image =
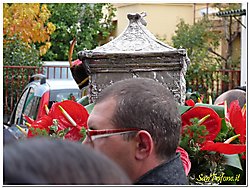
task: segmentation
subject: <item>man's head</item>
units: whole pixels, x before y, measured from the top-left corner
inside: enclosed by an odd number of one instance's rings
[[[130,132],[126,132],[122,135],[115,135],[108,137],[96,139],[94,142],[94,147],[100,150],[111,158],[124,168],[133,180],[137,178],[147,171],[158,165],[163,161],[168,160],[175,155],[175,152],[179,142],[181,122],[180,116],[172,93],[165,87],[161,84],[151,79],[143,78],[133,78],[116,82],[102,91],[98,97],[94,108],[89,118],[88,122],[89,128],[96,129],[116,129],[137,128]]]

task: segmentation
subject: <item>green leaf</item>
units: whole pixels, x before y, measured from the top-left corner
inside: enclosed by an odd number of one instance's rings
[[[82,136],[82,138],[80,140],[81,142],[85,140],[86,136],[87,136],[85,127],[82,127],[80,131],[80,133]]]
[[[77,103],[79,103],[84,106],[88,105],[89,103],[89,97],[88,96],[84,96],[78,100]]]
[[[85,48],[89,49],[93,49],[100,44],[105,43],[107,38],[110,34],[115,28],[112,20],[115,15],[115,9],[112,4],[106,3],[49,3],[48,8],[52,14],[49,21],[55,24],[56,28],[55,32],[51,36],[51,40],[52,46],[48,51],[43,57],[43,61],[54,60],[67,60],[68,58],[69,43],[75,36],[77,39],[77,44],[74,49],[73,54],[73,60],[77,59],[77,53]],[[106,13],[104,17],[102,10],[105,9],[107,14]]]
[[[243,171],[243,168],[242,168],[240,159],[238,154],[226,155],[228,154],[223,154],[225,158],[226,161],[226,165],[232,166],[239,169]]]
[[[57,125],[53,125],[49,127],[51,131],[56,132],[57,132],[58,128],[58,126]]]
[[[177,106],[180,113],[180,115],[181,115],[187,111],[192,107],[190,106],[185,106],[179,105]]]
[[[224,106],[214,105],[207,104],[203,103],[196,103],[195,106],[203,106],[211,108],[218,114],[220,118],[224,118],[225,116]]]
[[[224,117],[221,122],[221,131],[220,132],[224,134],[226,134],[228,132],[228,128],[225,120]]]
[[[91,113],[94,107],[94,103],[91,103],[85,106],[85,107],[89,114]]]

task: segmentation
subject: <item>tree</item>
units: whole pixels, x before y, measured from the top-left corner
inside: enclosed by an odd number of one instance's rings
[[[110,34],[114,30],[114,26],[112,24],[112,19],[114,15],[115,10],[112,5],[104,3],[89,4],[75,3],[65,4],[59,3],[61,4],[49,4],[47,8],[51,11],[52,15],[49,19],[49,21],[55,23],[57,29],[51,36],[52,45],[48,52],[43,58],[43,60],[67,60],[70,43],[76,36],[77,42],[73,55],[73,59],[77,59],[77,52],[82,50],[85,48],[92,49],[99,45],[101,41],[105,40]],[[102,13],[104,8],[107,12],[107,14]]]
[[[4,44],[14,41],[8,40],[15,36],[18,39],[27,44],[27,45],[37,43],[41,43],[39,51],[41,56],[46,53],[47,50],[50,46],[49,39],[50,41],[50,35],[54,32],[55,28],[52,22],[46,22],[50,16],[50,12],[47,8],[46,4],[41,5],[38,3],[20,3],[6,4],[5,2],[3,11],[4,15],[3,28]]]
[[[221,58],[223,62],[223,68],[226,69],[230,69],[234,68],[239,67],[239,61],[238,60],[234,62],[233,58],[232,60],[232,55],[234,50],[233,43],[240,34],[240,23],[235,19],[231,16],[223,16],[221,22],[223,29],[222,33],[222,37],[225,43],[224,44],[226,47],[226,52],[223,54],[216,54],[214,50],[210,48],[209,50],[214,54],[221,57]],[[210,5],[216,8],[220,11],[235,10],[241,8],[241,5],[238,3],[214,3]]]
[[[183,48],[187,50],[188,56],[190,58],[191,62],[189,66],[187,71],[186,78],[187,88],[193,91],[197,90],[201,93],[206,93],[211,86],[212,72],[216,70],[220,67],[221,58],[216,56],[209,52],[209,48],[216,49],[219,45],[219,40],[220,34],[209,31],[212,27],[212,23],[206,17],[202,17],[204,18],[194,24],[190,25],[186,23],[182,20],[180,22],[177,26],[177,30],[174,32],[177,34],[172,37],[173,46],[177,48]],[[205,85],[200,85],[198,89],[194,86],[198,85],[197,81],[206,80]]]
[[[55,26],[50,22],[47,21],[50,16],[50,12],[47,8],[46,4],[41,5],[38,3],[18,3],[8,4],[4,3],[3,6],[3,65],[20,65],[41,66],[41,61],[40,56],[46,53],[47,50],[50,46],[50,35],[55,31]],[[14,105],[17,101],[18,97],[23,89],[20,83],[21,80],[28,82],[28,77],[36,72],[33,70],[25,69],[20,73],[20,69],[12,69],[9,72],[8,69],[4,69],[3,73],[5,82],[3,86],[4,92],[4,98],[10,98],[7,94],[12,93],[11,100],[7,100],[9,104],[6,104],[6,100],[4,100],[4,106],[10,107],[12,102]],[[39,48],[37,48],[37,44],[39,44]]]
[[[35,66],[40,65],[40,61],[39,50],[37,50],[35,45],[33,44],[28,44],[24,42],[15,35],[11,37],[6,37],[4,38],[3,53],[3,59],[4,65],[8,65],[10,66],[14,65],[18,65]]]

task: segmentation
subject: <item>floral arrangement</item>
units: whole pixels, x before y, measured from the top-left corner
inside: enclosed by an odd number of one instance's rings
[[[57,102],[53,104],[50,110],[45,106],[47,114],[36,120],[35,121],[29,118],[28,116],[24,115],[24,117],[27,121],[26,125],[28,126],[28,133],[26,133],[28,138],[36,136],[47,136],[55,138],[59,138],[68,139],[75,141],[80,141],[84,139],[86,135],[87,124],[87,120],[89,115],[85,107],[78,103],[71,100],[66,100],[61,102]]]
[[[189,177],[190,184],[214,185],[223,184],[246,184],[246,173],[245,164],[246,154],[245,156],[246,148],[246,108],[245,106],[241,109],[237,100],[233,101],[228,109],[226,102],[220,105],[215,105],[196,103],[192,99],[185,101],[188,106],[187,111],[182,111],[182,136],[180,146],[187,151],[191,162],[191,169],[188,175]]]
[[[219,105],[202,104],[200,99],[198,104],[192,100],[186,100],[187,106],[180,106],[180,110],[182,118],[182,133],[180,145],[176,151],[181,153],[181,157],[186,174],[189,178],[190,184],[200,185],[227,184],[245,184],[246,174],[245,175],[246,143],[246,110],[245,105],[241,110],[238,101],[233,101],[228,109],[226,103]],[[81,142],[85,138],[87,129],[87,121],[89,114],[83,105],[71,100],[54,103],[50,109],[46,108],[47,114],[35,121],[24,115],[27,122],[28,130],[27,137],[40,136],[48,136],[57,138],[68,139]]]

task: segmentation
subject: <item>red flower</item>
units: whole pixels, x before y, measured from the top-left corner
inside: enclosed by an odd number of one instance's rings
[[[78,126],[87,128],[87,120],[89,115],[86,109],[80,104],[76,102],[69,100],[64,100],[66,101],[54,103],[49,112],[48,116],[49,116],[53,119],[57,119],[59,123],[59,125],[58,125],[60,129],[64,129],[68,127],[75,129],[73,128],[75,128],[65,116],[62,112],[59,107],[59,105],[66,111],[77,124]]]
[[[186,174],[186,176],[187,176],[191,168],[191,164],[188,154],[183,148],[179,147],[178,146],[176,152],[180,152],[181,156],[181,159],[183,164],[184,170]]]
[[[65,136],[66,139],[74,140],[77,141],[79,140],[83,137],[80,133],[81,128],[84,127],[87,129],[87,120],[89,115],[86,109],[80,104],[70,100],[64,100],[66,101],[54,103],[51,108],[48,114],[43,116],[39,119],[35,121],[31,124],[31,127],[36,128],[34,129],[39,128],[45,130],[49,134],[50,126],[53,125],[53,121],[57,121],[58,127],[58,128],[57,132],[65,129],[68,128],[70,129]],[[65,116],[60,109],[59,106],[61,106],[70,116],[76,123],[76,126],[72,125],[72,124]],[[36,136],[38,134],[33,134],[30,128],[28,132],[28,137]]]
[[[27,122],[27,123],[31,124],[35,121],[33,119],[28,116],[24,114],[23,115],[23,116]]]
[[[201,106],[197,106],[192,108],[191,109],[183,114],[182,115],[182,129],[183,129],[187,126],[191,125],[192,124],[190,120],[193,118],[196,118],[201,119],[209,114],[211,116],[205,120],[205,121],[201,123],[201,125],[205,125],[208,132],[209,132],[207,136],[206,135],[206,140],[214,140],[220,131],[221,129],[221,119],[217,113],[212,109],[207,107]]]
[[[242,115],[242,110],[239,105],[239,101],[237,100],[234,101],[230,103],[230,108],[228,110],[228,119],[230,123],[234,128],[235,133],[240,135],[239,139],[241,143],[245,143],[246,139],[246,113],[243,113]]]
[[[33,121],[33,123],[31,123],[31,127],[35,129],[34,130],[38,129],[39,128],[41,130],[45,130],[48,134],[49,130],[49,126],[52,125],[52,118],[48,116],[43,116],[37,120]],[[29,129],[27,137],[39,136],[37,132],[33,132],[29,127]]]
[[[185,102],[187,106],[193,106],[191,107],[195,106],[195,104],[194,100],[190,99],[186,100]]]
[[[246,139],[246,112],[242,113],[242,110],[239,105],[239,101],[237,100],[234,101],[230,103],[230,107],[228,110],[227,116],[228,118],[227,119],[234,128],[235,134],[239,135],[239,139],[241,143],[242,144],[233,144],[218,142],[215,143],[211,141],[205,142],[201,148],[201,150],[203,150],[214,151],[225,154],[237,154],[241,153],[246,152],[246,147],[245,143]]]
[[[214,143],[213,141],[209,141],[205,142],[203,146],[202,145],[201,150],[214,151],[225,154],[237,154],[242,153],[246,151],[246,145],[244,144],[231,144],[218,142]]]

